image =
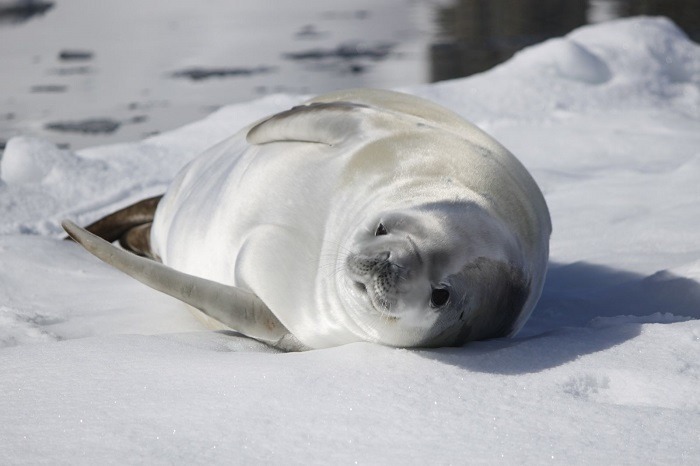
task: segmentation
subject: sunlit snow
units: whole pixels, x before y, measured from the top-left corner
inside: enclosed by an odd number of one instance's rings
[[[700,460],[700,113],[700,47],[664,18],[635,18],[586,27],[525,50],[489,72],[464,79],[403,89],[447,106],[486,130],[518,156],[540,184],[550,208],[554,226],[550,269],[543,296],[530,321],[515,339],[473,343],[459,349],[407,350],[360,344],[302,353],[277,353],[249,339],[207,330],[176,301],[147,288],[103,264],[71,242],[61,240],[60,220],[68,217],[83,225],[123,205],[162,192],[180,167],[203,150],[249,122],[302,101],[304,96],[275,95],[253,102],[225,107],[204,120],[143,141],[71,152],[24,136],[8,141],[0,169],[0,464],[228,464],[232,463],[395,464],[557,463],[590,464],[698,464]]]

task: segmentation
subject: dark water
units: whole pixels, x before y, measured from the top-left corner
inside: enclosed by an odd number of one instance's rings
[[[550,38],[561,36],[582,25],[637,15],[665,16],[671,19],[685,31],[688,36],[696,42],[700,41],[700,0],[500,0],[459,0],[449,7],[440,9],[437,19],[442,36],[432,45],[430,53],[431,80],[436,81],[465,76],[486,70],[510,58],[518,50]]]

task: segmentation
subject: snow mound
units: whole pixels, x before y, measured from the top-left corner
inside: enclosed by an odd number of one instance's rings
[[[529,67],[536,64],[541,68],[540,72],[557,75],[561,77],[589,84],[600,84],[610,80],[612,73],[604,61],[596,56],[592,51],[572,39],[558,38],[547,41],[524,57],[519,57],[527,62],[525,66]]]
[[[0,464],[72,463],[85,464],[144,463],[300,463],[443,464],[458,463],[697,464],[700,459],[700,235],[700,216],[700,48],[665,18],[635,18],[581,28],[564,37],[528,48],[503,65],[471,78],[406,89],[449,107],[486,129],[520,158],[543,188],[554,222],[550,271],[540,304],[517,338],[479,342],[460,348],[412,351],[363,344],[285,355],[236,334],[207,331],[180,305],[98,262],[73,243],[61,240],[60,220],[67,217],[84,224],[130,202],[162,192],[177,171],[202,150],[258,118],[301,102],[302,96],[279,95],[224,108],[200,122],[139,142],[70,152],[30,138],[11,139],[0,163],[0,386]]]
[[[615,112],[652,105],[694,118],[700,117],[700,64],[698,60],[698,45],[689,40],[685,34],[668,19],[640,17],[582,27],[561,38],[555,39],[524,49],[507,62],[470,81],[466,86],[459,80],[421,87],[418,93],[422,95],[434,95],[446,105],[474,121],[487,120],[501,121],[505,118],[539,120],[547,119],[554,112],[590,113],[604,109]]]

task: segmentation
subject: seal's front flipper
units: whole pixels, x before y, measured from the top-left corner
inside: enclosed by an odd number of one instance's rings
[[[357,104],[350,102],[334,102],[330,103],[307,103],[272,116],[256,124],[248,131],[246,138],[249,143],[258,145],[276,142],[302,142],[323,144],[331,146],[336,145],[351,136],[358,133],[362,125],[378,112],[365,105]]]
[[[73,239],[98,258],[148,286],[169,295],[198,309],[229,328],[278,348],[288,351],[296,351],[306,349],[287,329],[255,294],[241,289],[187,274],[166,266],[158,262],[144,258],[118,248],[66,219],[61,225]]]

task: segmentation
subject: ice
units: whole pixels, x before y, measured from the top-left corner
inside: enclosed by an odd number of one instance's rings
[[[541,464],[545,462],[580,464],[698,464],[700,457],[700,183],[700,49],[666,18],[634,18],[580,28],[567,36],[530,47],[496,69],[470,78],[403,89],[451,108],[484,128],[518,156],[542,186],[554,223],[550,269],[543,296],[530,321],[516,338],[473,343],[461,348],[407,351],[362,343],[303,353],[280,353],[236,334],[208,331],[177,302],[143,286],[94,259],[75,244],[61,240],[60,219],[70,218],[84,224],[128,203],[162,192],[179,168],[199,152],[254,120],[302,101],[304,96],[277,94],[252,102],[225,107],[199,122],[143,141],[71,152],[29,137],[10,140],[0,165],[0,393],[0,464],[205,464],[292,463],[315,464]]]

